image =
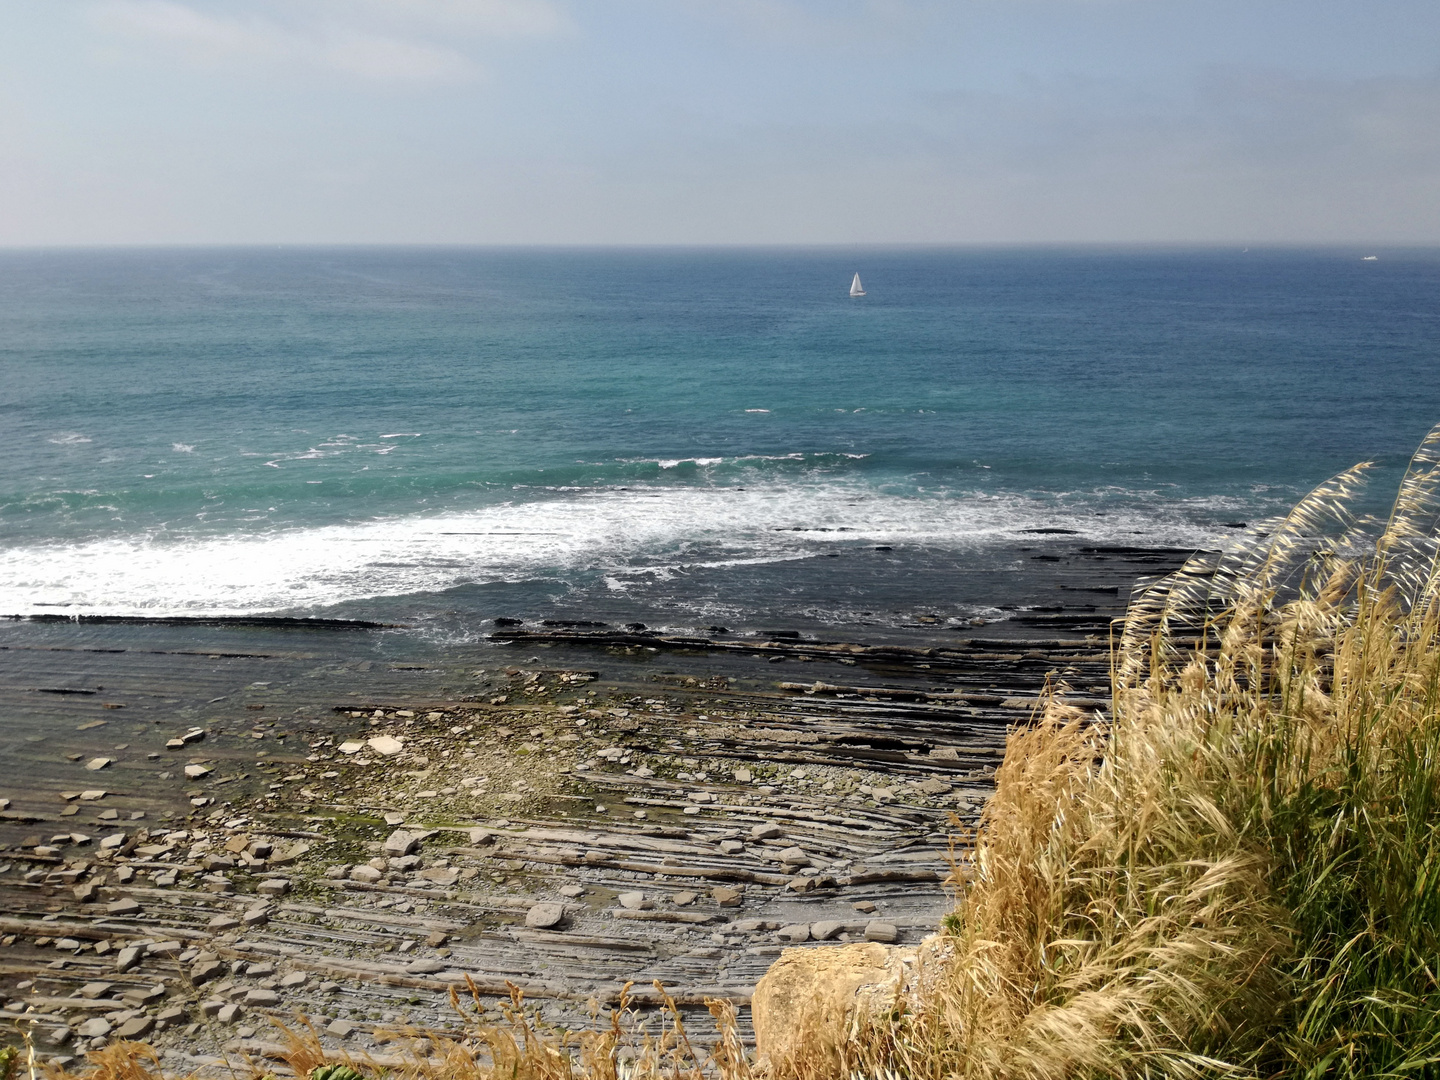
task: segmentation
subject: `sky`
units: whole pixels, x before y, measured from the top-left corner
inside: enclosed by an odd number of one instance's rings
[[[547,244],[1440,243],[1440,2],[1419,0],[0,0],[0,245],[221,244]]]

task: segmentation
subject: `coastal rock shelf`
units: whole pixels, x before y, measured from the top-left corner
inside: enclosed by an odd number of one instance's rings
[[[480,660],[372,666],[286,648],[103,651],[49,646],[4,680],[98,691],[43,698],[56,736],[18,744],[16,766],[33,774],[0,801],[0,1016],[33,1021],[39,1046],[53,1057],[70,1057],[119,1037],[138,1037],[167,1049],[166,1068],[203,1069],[234,1052],[275,1053],[273,1018],[307,1012],[327,1042],[384,1059],[394,1028],[456,1032],[448,991],[472,981],[494,1016],[513,983],[546,1023],[584,1028],[595,1005],[617,1002],[625,986],[639,1004],[656,1003],[655,980],[686,1009],[720,996],[742,1004],[783,947],[863,941],[914,942],[934,929],[967,874],[969,836],[984,806],[1008,731],[1030,720],[1047,682],[1066,685],[1069,700],[1099,710],[1108,694],[1108,643],[1086,624],[1006,637],[945,637],[929,647],[829,643],[779,636],[733,640],[576,628],[502,632]]]

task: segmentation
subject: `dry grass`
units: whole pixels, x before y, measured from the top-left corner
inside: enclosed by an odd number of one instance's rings
[[[1360,518],[1351,509],[1365,469],[1349,470],[1221,556],[1200,559],[1135,596],[1115,649],[1113,715],[1099,724],[1066,707],[1059,687],[1034,727],[1012,735],[980,832],[972,876],[945,927],[926,982],[874,1014],[852,1018],[847,1032],[813,1032],[815,1046],[844,1045],[839,1055],[817,1053],[776,1070],[773,1080],[849,1080],[886,1077],[1066,1080],[1070,1078],[1440,1077],[1440,798],[1440,431],[1438,427],[1417,452],[1387,521]],[[649,1035],[624,1008],[589,1033],[560,1039],[540,1035],[516,997],[502,1026],[486,1026],[470,1013],[467,1038],[438,1045],[401,1072],[418,1080],[749,1080],[749,1067],[728,1006],[711,1006],[722,1037],[708,1056],[692,1048],[672,1002],[662,1029]],[[151,1080],[156,1072],[141,1048],[121,1045],[92,1056],[95,1080]],[[291,1065],[302,1076],[326,1059],[317,1038],[303,1026],[290,1031]]]
[[[975,878],[948,924],[949,948],[939,986],[864,1024],[852,1046],[852,1072],[934,1077],[1394,1077],[1440,1075],[1440,633],[1440,587],[1435,558],[1439,428],[1417,452],[1388,522],[1368,521],[1349,511],[1363,469],[1341,475],[1223,557],[1197,561],[1135,598],[1116,653],[1113,717],[1089,727],[1056,696],[1035,728],[1013,735],[982,830]]]

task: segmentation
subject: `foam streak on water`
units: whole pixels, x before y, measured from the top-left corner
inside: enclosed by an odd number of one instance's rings
[[[0,614],[216,615],[317,609],[371,597],[440,592],[457,586],[595,572],[610,576],[613,589],[645,576],[665,577],[677,569],[757,566],[821,554],[828,549],[894,544],[954,552],[1022,541],[1033,528],[1073,530],[1078,541],[1097,543],[1158,543],[1183,546],[1214,542],[1216,529],[1187,519],[1212,507],[1157,506],[1100,511],[1094,499],[1035,500],[1014,496],[905,497],[856,486],[768,485],[748,488],[662,488],[573,492],[460,513],[394,518],[365,523],[214,536],[120,536],[73,544],[51,543],[0,550]]]

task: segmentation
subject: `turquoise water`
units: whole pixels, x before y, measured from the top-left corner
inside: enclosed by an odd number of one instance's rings
[[[782,618],[839,624],[927,603],[994,615],[997,601],[957,573],[1011,567],[1044,528],[1090,544],[1210,545],[1363,457],[1394,470],[1440,415],[1440,253],[1351,251],[855,250],[781,251],[551,251],[298,249],[0,253],[0,613],[229,614],[268,612],[431,619],[453,631],[500,612],[538,617],[583,612],[677,626]],[[858,269],[869,295],[852,301],[846,289]]]

